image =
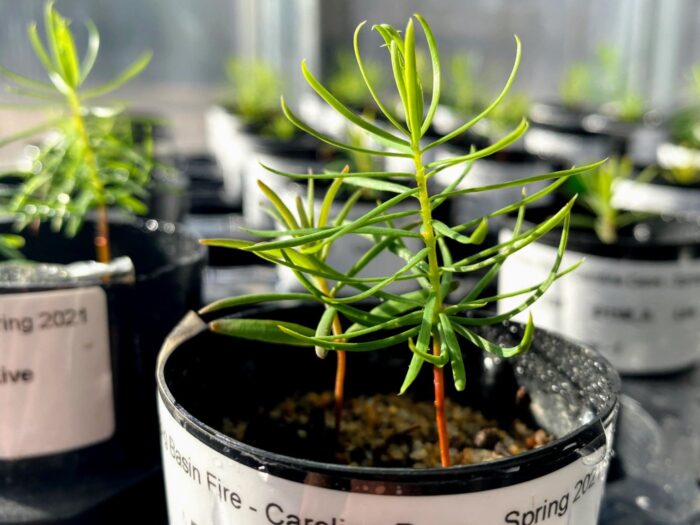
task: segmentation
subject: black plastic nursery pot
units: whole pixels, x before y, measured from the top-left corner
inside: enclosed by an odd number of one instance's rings
[[[183,156],[177,159],[176,164],[187,180],[189,199],[189,214],[204,214],[208,215],[215,214],[241,212],[240,205],[234,206],[226,200],[223,185],[223,178],[220,166],[214,157],[206,153],[201,153]]]
[[[700,357],[700,325],[697,318],[700,308],[700,229],[697,221],[668,218],[646,220],[622,229],[615,244],[603,244],[592,230],[572,228],[561,270],[585,257],[583,265],[574,272],[555,282],[543,297],[531,307],[536,324],[574,339],[593,345],[623,374],[650,374],[674,372],[694,365]],[[541,282],[549,273],[554,262],[560,231],[554,230],[537,241],[514,254],[506,261],[499,274],[499,292],[509,292]],[[532,210],[526,214],[525,229],[552,215],[558,208]],[[514,306],[518,297],[499,302],[499,311],[506,311]],[[505,228],[502,240],[509,238],[510,230]]]
[[[146,215],[157,220],[179,223],[184,220],[190,208],[189,181],[180,171],[173,168],[163,170],[157,169],[153,172],[149,189],[149,197],[147,201],[148,211]]]
[[[319,360],[311,349],[296,349],[236,340],[211,333],[201,318],[191,312],[171,334],[160,354],[157,373],[164,468],[170,520],[179,523],[210,523],[214,515],[220,524],[251,524],[378,525],[382,524],[443,525],[463,524],[465,519],[480,525],[535,523],[534,519],[590,525],[597,521],[618,404],[619,379],[610,365],[594,351],[539,330],[530,353],[508,362],[471,353],[466,392],[449,394],[456,401],[482,409],[485,414],[511,418],[517,413],[516,391],[523,386],[531,397],[529,416],[557,437],[552,443],[525,454],[478,465],[428,469],[350,467],[304,459],[305,451],[290,455],[272,451],[284,445],[283,434],[272,433],[260,439],[270,446],[252,445],[237,441],[221,433],[223,419],[247,420],[297,392],[327,390],[334,375],[334,359]],[[399,347],[380,352],[354,353],[349,358],[347,397],[397,391],[410,358],[408,349]],[[305,323],[320,313],[316,308],[294,307],[255,313],[263,317]],[[513,323],[484,330],[484,335],[507,345],[522,335],[523,326]],[[432,383],[428,374],[414,386],[414,397],[430,399]]]
[[[600,122],[600,116],[586,109],[576,110],[567,107],[560,103],[537,103],[532,107],[529,117],[531,125],[523,140],[527,150],[534,154],[556,162],[581,164],[598,160],[607,156],[612,152],[622,153],[625,148],[625,140],[621,137],[610,133],[606,127],[590,126],[590,119]]]
[[[113,266],[104,276],[95,272],[92,222],[87,222],[76,237],[68,239],[44,226],[35,234],[29,228],[25,233],[27,243],[23,251],[28,260],[55,265],[79,264],[66,267],[18,266],[0,268],[0,495],[25,503],[41,505],[42,493],[65,490],[62,497],[66,501],[81,500],[68,489],[83,480],[130,466],[157,466],[158,440],[152,372],[160,344],[185,311],[201,303],[201,270],[205,252],[193,237],[169,223],[151,221],[113,222],[110,226]],[[8,232],[10,224],[1,227]]]

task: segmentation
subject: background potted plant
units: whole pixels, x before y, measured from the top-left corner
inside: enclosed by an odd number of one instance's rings
[[[210,149],[218,159],[223,171],[226,194],[233,205],[242,204],[245,222],[252,227],[264,228],[271,225],[269,218],[260,211],[261,194],[254,182],[259,176],[265,176],[258,164],[259,160],[274,158],[285,164],[291,170],[317,169],[330,155],[329,150],[313,139],[300,133],[284,116],[279,107],[279,95],[282,85],[281,79],[272,66],[261,61],[249,59],[231,59],[227,66],[227,72],[234,91],[234,101],[229,104],[214,107],[207,115],[207,133]]]
[[[112,91],[140,72],[151,60],[148,52],[108,83],[92,87],[85,84],[99,51],[99,34],[92,23],[87,24],[89,36],[85,58],[80,62],[69,23],[48,2],[45,8],[45,35],[42,39],[35,23],[29,27],[29,38],[50,82],[31,79],[1,67],[0,72],[16,86],[15,91],[50,103],[51,117],[45,123],[4,140],[19,140],[46,133],[27,170],[12,173],[19,181],[13,191],[2,194],[0,231],[5,241],[3,255],[15,258],[17,254],[7,250],[20,248],[14,230],[21,230],[24,242],[21,251],[26,260],[0,264],[0,314],[2,335],[0,362],[3,387],[0,391],[0,486],[7,501],[22,501],[22,507],[0,510],[21,521],[42,512],[46,520],[75,519],[153,474],[158,463],[155,407],[150,402],[154,385],[151,373],[159,344],[183,312],[199,303],[202,251],[194,239],[171,224],[153,220],[139,221],[129,215],[145,211],[146,191],[153,165],[147,153],[115,130],[118,111],[87,102]]]
[[[676,163],[672,161],[666,163],[666,167],[658,165],[650,165],[643,168],[636,167],[637,177],[625,177],[615,182],[613,199],[613,203],[616,209],[652,213],[689,220],[697,217],[700,213],[700,172],[689,163]],[[660,147],[660,151],[669,151],[662,148],[665,144]]]
[[[321,214],[331,214],[334,187],[346,184],[387,192],[394,195],[355,220],[315,221],[313,200],[284,203],[274,191],[265,190],[282,226],[275,239],[257,243],[230,239],[208,240],[206,244],[241,249],[291,269],[307,291],[235,297],[218,302],[184,319],[163,347],[158,370],[163,451],[170,518],[198,522],[216,516],[221,522],[278,523],[462,523],[466,514],[480,523],[530,523],[537,514],[583,524],[596,522],[616,404],[617,378],[607,363],[591,351],[534,329],[531,318],[525,325],[503,323],[517,312],[524,311],[557,279],[576,267],[561,268],[573,199],[552,217],[529,229],[516,228],[512,238],[467,260],[452,260],[446,239],[478,245],[489,220],[524,207],[557,188],[568,176],[592,168],[588,166],[469,190],[457,190],[459,178],[442,191],[430,191],[427,181],[443,169],[490,154],[492,147],[425,164],[422,154],[466,131],[499,104],[511,83],[516,69],[499,97],[476,118],[427,146],[420,144],[439,103],[441,84],[439,53],[431,29],[420,15],[413,16],[403,33],[386,24],[374,26],[388,49],[404,114],[399,118],[377,96],[370,81],[367,86],[396,132],[390,134],[350,110],[303,68],[312,88],[332,107],[359,128],[395,145],[393,149],[367,152],[413,159],[415,169],[400,176],[380,172],[280,173],[284,178],[333,181],[325,196]],[[474,312],[498,299],[480,294],[510,254],[538,239],[559,224],[564,224],[556,258],[547,277],[536,286],[518,291],[523,300],[517,308],[498,316]],[[546,188],[481,218],[453,227],[435,219],[433,212],[452,197],[472,192],[531,183],[550,178],[560,179]],[[517,416],[553,434],[520,426],[525,442],[518,444],[489,422],[465,441],[459,407],[446,400],[447,383],[454,383],[453,403],[466,402],[490,412],[507,429]],[[373,236],[364,254],[343,274],[326,263],[323,254],[351,233]],[[425,32],[433,67],[432,99],[426,106],[416,66],[415,20]],[[398,249],[406,263],[398,272],[379,278],[358,278],[357,270],[388,248]],[[487,276],[455,302],[446,300],[454,275],[490,266]],[[282,102],[286,116],[301,129],[342,149],[356,149],[306,125]],[[420,290],[396,295],[387,291],[388,284],[411,277],[420,283]],[[386,394],[403,375],[402,393],[415,392],[414,400],[397,401]],[[408,199],[417,199],[420,209],[397,213],[395,206]],[[417,231],[424,244],[415,252],[402,246]],[[335,394],[318,394],[335,368]],[[431,367],[433,384],[422,382],[422,367]],[[221,319],[221,311],[241,308],[245,311]],[[354,288],[353,296],[340,297],[340,288]],[[282,301],[302,301],[299,306],[281,307]],[[410,217],[411,223],[397,227],[395,220]],[[323,356],[334,351],[338,360],[316,359]],[[472,423],[483,418],[465,409]],[[358,51],[356,56],[361,75],[364,63]],[[399,414],[417,416],[398,423]],[[444,379],[448,364],[454,381]],[[493,462],[463,465],[488,458]],[[345,387],[356,397],[345,399]]]
[[[691,101],[673,112],[669,119],[668,140],[661,143],[655,151],[656,157],[650,164],[657,165],[656,176],[642,181],[626,181],[619,185],[616,197],[618,206],[625,209],[648,211],[686,217],[696,216],[700,210],[700,191],[698,191],[700,179],[700,164],[698,132],[700,117],[700,109],[697,102],[700,95],[700,67],[692,68]]]
[[[217,159],[223,171],[225,194],[232,205],[241,207],[243,195],[243,174],[248,155],[249,147],[244,131],[247,126],[252,134],[265,134],[283,138],[292,136],[294,131],[285,121],[278,108],[278,98],[281,88],[281,81],[276,71],[269,65],[261,61],[238,59],[233,58],[227,63],[226,72],[233,90],[232,101],[212,107],[206,115],[207,139],[209,150]]]
[[[549,294],[532,309],[542,326],[595,346],[624,374],[645,374],[670,372],[692,366],[699,357],[696,315],[699,306],[697,285],[699,236],[696,222],[641,212],[619,210],[615,204],[616,183],[634,178],[632,162],[626,159],[614,159],[590,173],[572,179],[567,190],[579,193],[572,220],[568,251],[564,259],[569,262],[585,256],[586,264],[569,279],[554,284]],[[542,238],[506,261],[499,277],[499,292],[505,294],[546,274],[546,269],[556,250],[556,238],[551,235]],[[556,211],[556,206],[526,213],[526,221],[538,221]],[[500,311],[509,311],[514,299],[505,298],[499,305]],[[506,230],[502,238],[509,238]]]
[[[656,146],[662,142],[665,134],[660,117],[648,111],[641,96],[625,82],[623,65],[618,52],[611,45],[601,44],[597,50],[594,61],[574,64],[567,69],[560,84],[560,102],[540,102],[533,105],[530,114],[534,129],[526,139],[526,145],[532,152],[545,157],[566,162],[581,162],[613,153],[632,156],[641,163],[654,163]]]

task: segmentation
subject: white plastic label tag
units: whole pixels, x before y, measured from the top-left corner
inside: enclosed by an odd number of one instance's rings
[[[632,180],[621,180],[616,183],[613,199],[613,205],[619,209],[645,212],[666,213],[673,215],[692,214],[696,215],[700,214],[700,190],[692,187],[670,186],[640,182]]]
[[[539,300],[530,307],[536,326],[554,331],[596,347],[623,373],[647,373],[669,371],[687,366],[700,357],[700,261],[689,259],[674,261],[641,261],[613,259],[567,251],[560,269],[564,269],[585,257],[583,265],[574,272],[555,282]],[[540,243],[534,243],[508,257],[499,274],[499,292],[507,293],[539,284],[549,273],[556,256],[556,248]],[[524,300],[527,294],[499,301],[499,312],[508,311]],[[519,320],[527,319],[528,310],[515,317]],[[501,242],[510,238],[510,232],[503,232]]]
[[[238,463],[212,449],[187,432],[173,417],[160,400],[159,406],[164,464],[169,516],[171,525],[345,525],[549,525],[590,525],[597,522],[608,462],[607,446],[585,455],[574,463],[540,478],[507,487],[463,494],[429,496],[385,495],[386,487],[380,483],[367,484],[359,480],[353,492],[334,490],[286,480],[272,475],[262,468],[257,470]]]
[[[593,162],[605,157],[609,149],[608,140],[600,136],[588,135],[580,135],[541,128],[531,128],[524,136],[524,142],[527,150],[543,156],[567,159],[575,163],[582,163]]]
[[[0,295],[0,460],[13,460],[56,453],[86,446],[108,439],[114,432],[115,423],[106,295],[101,287]]]

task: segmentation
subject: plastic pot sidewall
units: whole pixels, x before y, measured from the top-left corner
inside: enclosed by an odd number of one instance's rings
[[[194,238],[170,225],[163,232],[156,221],[149,220],[146,225],[118,223],[111,224],[114,257],[130,254],[135,263],[135,279],[76,285],[73,281],[51,283],[30,288],[0,287],[0,315],[12,339],[4,339],[0,354],[6,373],[31,370],[31,381],[0,384],[1,405],[7,407],[0,416],[0,483],[32,483],[53,478],[61,479],[100,471],[109,465],[155,463],[157,458],[157,420],[152,400],[154,384],[151,373],[162,340],[185,312],[200,303],[203,251]],[[61,249],[63,239],[51,235],[43,241],[47,263],[58,253],[65,264],[69,248]],[[19,334],[9,318],[32,324],[32,330]]]
[[[613,199],[613,204],[617,209],[650,213],[663,214],[675,217],[700,219],[700,187],[694,186],[685,186],[661,184],[652,182],[641,182],[633,180],[621,180],[616,183]]]
[[[674,372],[694,365],[700,356],[700,325],[696,317],[700,309],[700,242],[679,246],[676,254],[651,260],[624,253],[605,255],[605,247],[595,254],[575,246],[577,231],[571,231],[569,245],[561,265],[562,270],[585,257],[585,263],[574,272],[555,282],[530,309],[537,325],[562,334],[566,337],[590,344],[598,350],[623,374],[650,374]],[[550,242],[536,242],[511,255],[499,272],[499,293],[525,288],[542,281],[550,271],[556,255],[556,238],[552,237]],[[501,312],[508,311],[521,301],[517,297],[500,301],[498,307]],[[511,230],[501,231],[501,240],[509,239]],[[521,313],[516,319],[525,319]]]
[[[166,488],[171,523],[207,522],[215,515],[218,523],[276,524],[303,523],[318,525],[408,523],[419,525],[438,523],[446,525],[464,524],[464,515],[482,525],[534,523],[535,516],[547,516],[551,523],[588,525],[597,522],[617,406],[616,396],[602,419],[594,418],[558,442],[533,453],[490,464],[429,470],[355,468],[307,461],[276,454],[243,444],[225,436],[190,413],[168,386],[171,378],[185,373],[191,386],[209,392],[210,383],[195,385],[189,371],[176,369],[179,360],[172,361],[181,347],[206,332],[206,325],[194,314],[189,315],[165,343],[159,359],[158,376],[160,398],[159,407]],[[615,374],[608,365],[597,357],[593,366],[609,377]],[[209,358],[196,358],[197,347],[188,348],[198,367]],[[199,409],[207,411],[207,401],[196,396]],[[314,374],[301,364],[295,373],[303,375]],[[585,435],[578,448],[567,440]],[[574,354],[593,355],[589,350],[579,348]],[[562,462],[557,461],[574,450],[579,451]],[[268,359],[258,353],[260,362]]]
[[[663,180],[653,180],[647,183],[633,180],[619,180],[615,188],[614,205],[620,209],[665,214],[677,217],[693,218],[697,219],[700,215],[700,186],[696,184],[686,186],[667,183]],[[700,170],[700,152],[677,144],[663,143],[654,150],[660,166],[666,169],[693,167]],[[656,163],[656,157],[652,163]]]
[[[158,171],[153,175],[150,189],[147,216],[159,220],[174,223],[180,223],[185,219],[190,207],[190,201],[188,189],[188,182],[183,174],[180,170],[172,169],[164,173]]]
[[[584,134],[579,134],[539,127],[533,125],[524,136],[524,144],[528,151],[543,158],[577,164],[584,164],[605,158],[609,153],[611,148],[609,138],[600,135]]]
[[[538,103],[532,109],[530,115],[531,127],[523,137],[525,148],[531,153],[553,161],[578,164],[578,165],[599,160],[607,156],[613,147],[613,137],[600,133],[594,133],[587,130],[584,124],[585,119],[595,114],[584,109],[580,111],[573,111],[558,103]]]
[[[244,136],[241,132],[243,125],[239,118],[223,106],[217,105],[208,109],[205,115],[205,124],[208,149],[216,158],[221,167],[224,184],[224,191],[228,201],[235,206],[242,202],[243,180],[242,170],[249,152],[249,146]]]

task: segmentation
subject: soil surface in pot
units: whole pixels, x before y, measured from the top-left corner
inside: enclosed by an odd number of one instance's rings
[[[327,414],[330,395],[317,394],[319,399],[306,410],[319,431],[300,440],[297,427],[282,424],[281,410],[276,423],[269,414],[291,400],[294,413],[302,413],[300,400],[313,393],[327,392],[336,374],[336,359],[318,359],[312,348],[294,348],[278,345],[263,345],[258,341],[232,338],[206,330],[206,323],[220,317],[216,316],[192,317],[177,335],[180,339],[161,362],[160,387],[166,407],[173,415],[180,412],[190,432],[220,454],[252,467],[277,464],[297,472],[338,464],[335,432]],[[537,466],[569,465],[580,450],[604,439],[598,418],[608,419],[613,412],[617,380],[606,362],[591,350],[538,330],[532,350],[511,360],[498,359],[473,348],[464,347],[466,389],[458,392],[446,377],[446,394],[456,407],[469,407],[483,413],[486,428],[493,427],[512,433],[518,420],[530,428],[510,435],[535,449],[511,458],[494,459],[493,463],[530,465],[521,473],[530,475]],[[353,400],[378,397],[401,403],[396,394],[404,379],[413,354],[406,345],[398,345],[379,352],[355,352],[349,355],[345,388],[347,418],[353,410]],[[233,314],[231,318],[246,317],[308,324],[323,312],[317,305],[298,304],[291,307],[257,308]],[[421,414],[427,435],[435,424],[433,376],[426,371],[417,378],[408,394],[411,413]],[[505,322],[496,326],[478,327],[477,334],[503,346],[515,346],[524,334],[522,325]],[[404,432],[417,424],[395,418],[387,422],[387,433]],[[529,435],[544,442],[540,427],[553,439],[537,449],[538,443],[527,442]],[[490,476],[492,472],[489,460],[476,470]],[[410,458],[412,443],[403,466],[412,467],[418,460]],[[451,406],[448,422],[455,440],[453,410]],[[329,459],[306,465],[310,455]],[[499,452],[509,445],[507,438],[499,437]],[[245,432],[244,441],[233,440],[234,432]],[[467,439],[473,444],[481,427],[477,428]],[[485,431],[478,437],[486,441],[492,431]],[[481,449],[494,450],[498,444],[482,445]],[[237,422],[248,422],[246,428],[235,429]],[[381,430],[373,430],[371,436],[381,436]],[[421,438],[426,443],[436,443],[434,439]],[[435,469],[410,469],[416,473]]]
[[[353,398],[346,403],[340,433],[335,434],[334,397],[331,391],[288,398],[269,411],[260,409],[257,416],[248,421],[223,420],[223,432],[235,439],[286,455],[301,456],[314,461],[369,467],[397,467],[428,468],[440,466],[440,454],[435,423],[435,408],[431,401],[416,401],[406,396],[383,394]],[[446,407],[452,464],[469,465],[516,455],[548,443],[553,438],[542,429],[533,429],[517,418],[508,428],[487,418],[480,412],[454,402],[447,398]]]

